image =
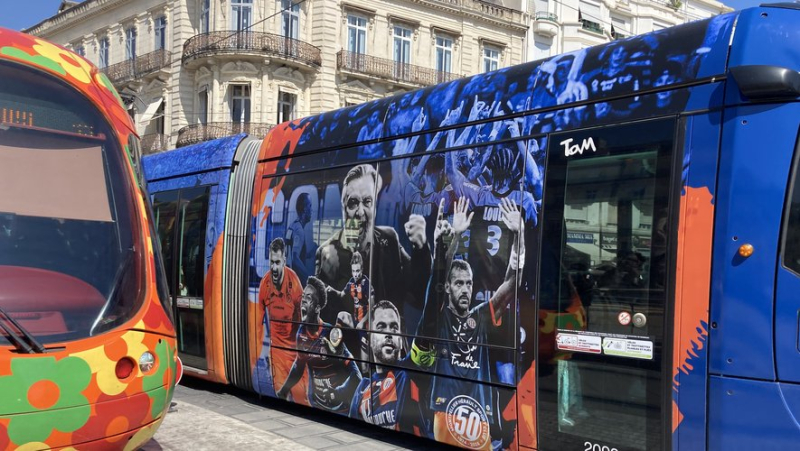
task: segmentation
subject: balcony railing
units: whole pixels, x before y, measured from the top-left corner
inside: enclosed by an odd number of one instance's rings
[[[339,51],[337,55],[337,68],[402,82],[425,86],[451,81],[462,77],[455,74],[409,64],[397,62],[393,60],[375,57],[373,56],[345,51]]]
[[[581,19],[581,24],[582,29],[596,33],[601,34],[604,32],[603,27],[599,23],[591,21],[585,19]]]
[[[171,53],[163,49],[161,49],[109,66],[101,70],[103,71],[113,83],[122,83],[141,78],[145,75],[155,72],[167,66],[171,63]]]
[[[178,132],[176,147],[180,147],[206,141],[241,133],[246,133],[258,138],[263,138],[274,125],[265,123],[254,123],[214,122],[216,123],[198,124],[194,124],[181,128]]]
[[[612,39],[617,40],[621,40],[626,39],[630,36],[616,31],[612,29],[611,34]]]
[[[259,32],[216,31],[197,35],[188,39],[184,45],[182,59],[184,63],[195,58],[205,55],[225,53],[256,53],[275,56],[283,58],[296,60],[315,67],[321,67],[321,52],[319,48],[305,42],[275,34]]]
[[[558,23],[558,17],[556,14],[548,12],[536,12],[535,15],[535,19],[538,20],[545,20],[554,22]]]
[[[162,134],[148,134],[142,136],[140,146],[141,146],[142,154],[146,155],[166,150],[169,145],[169,139],[168,135]]]

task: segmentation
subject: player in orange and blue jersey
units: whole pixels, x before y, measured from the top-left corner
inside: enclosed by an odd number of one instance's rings
[[[328,294],[351,299],[353,304],[351,313],[352,324],[348,324],[349,327],[364,328],[364,324],[365,320],[369,314],[369,305],[370,299],[374,294],[369,279],[363,272],[363,258],[360,252],[354,251],[351,257],[351,266],[352,276],[342,291],[337,291],[328,286]]]
[[[289,373],[296,356],[296,338],[300,317],[300,306],[303,288],[299,279],[295,272],[286,266],[286,247],[282,238],[277,238],[270,243],[269,250],[269,259],[270,271],[261,281],[259,289],[259,304],[263,310],[262,316],[264,323],[265,336],[268,333],[270,354],[269,359],[274,386],[283,385]],[[308,405],[305,389],[305,384],[298,384],[291,392],[293,401],[301,404]]]
[[[286,399],[293,388],[301,381],[303,374],[308,374],[308,399],[311,406],[341,414],[347,414],[354,393],[361,379],[361,375],[349,351],[342,340],[341,330],[321,320],[320,313],[327,303],[326,285],[320,280],[312,276],[308,280],[301,299],[301,314],[303,323],[297,331],[297,353],[286,381],[277,392],[277,397]]]

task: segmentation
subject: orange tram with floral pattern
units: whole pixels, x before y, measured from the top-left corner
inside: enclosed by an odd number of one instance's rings
[[[0,449],[136,449],[151,438],[163,419],[181,371],[171,313],[164,303],[168,298],[162,264],[154,236],[148,198],[139,169],[138,139],[120,98],[105,75],[79,56],[37,38],[0,28],[0,286]]]

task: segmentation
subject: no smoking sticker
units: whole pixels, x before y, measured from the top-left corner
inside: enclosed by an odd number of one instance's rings
[[[626,311],[623,311],[618,314],[618,321],[621,325],[626,326],[630,324],[631,322],[631,317],[630,313]]]

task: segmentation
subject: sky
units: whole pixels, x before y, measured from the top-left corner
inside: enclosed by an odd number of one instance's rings
[[[0,17],[0,27],[4,27],[16,30],[18,30],[32,26],[53,15],[57,12],[62,0],[0,0],[3,7],[3,13]],[[777,2],[782,0],[721,0],[726,4],[737,10],[753,6],[757,6],[761,3]]]

